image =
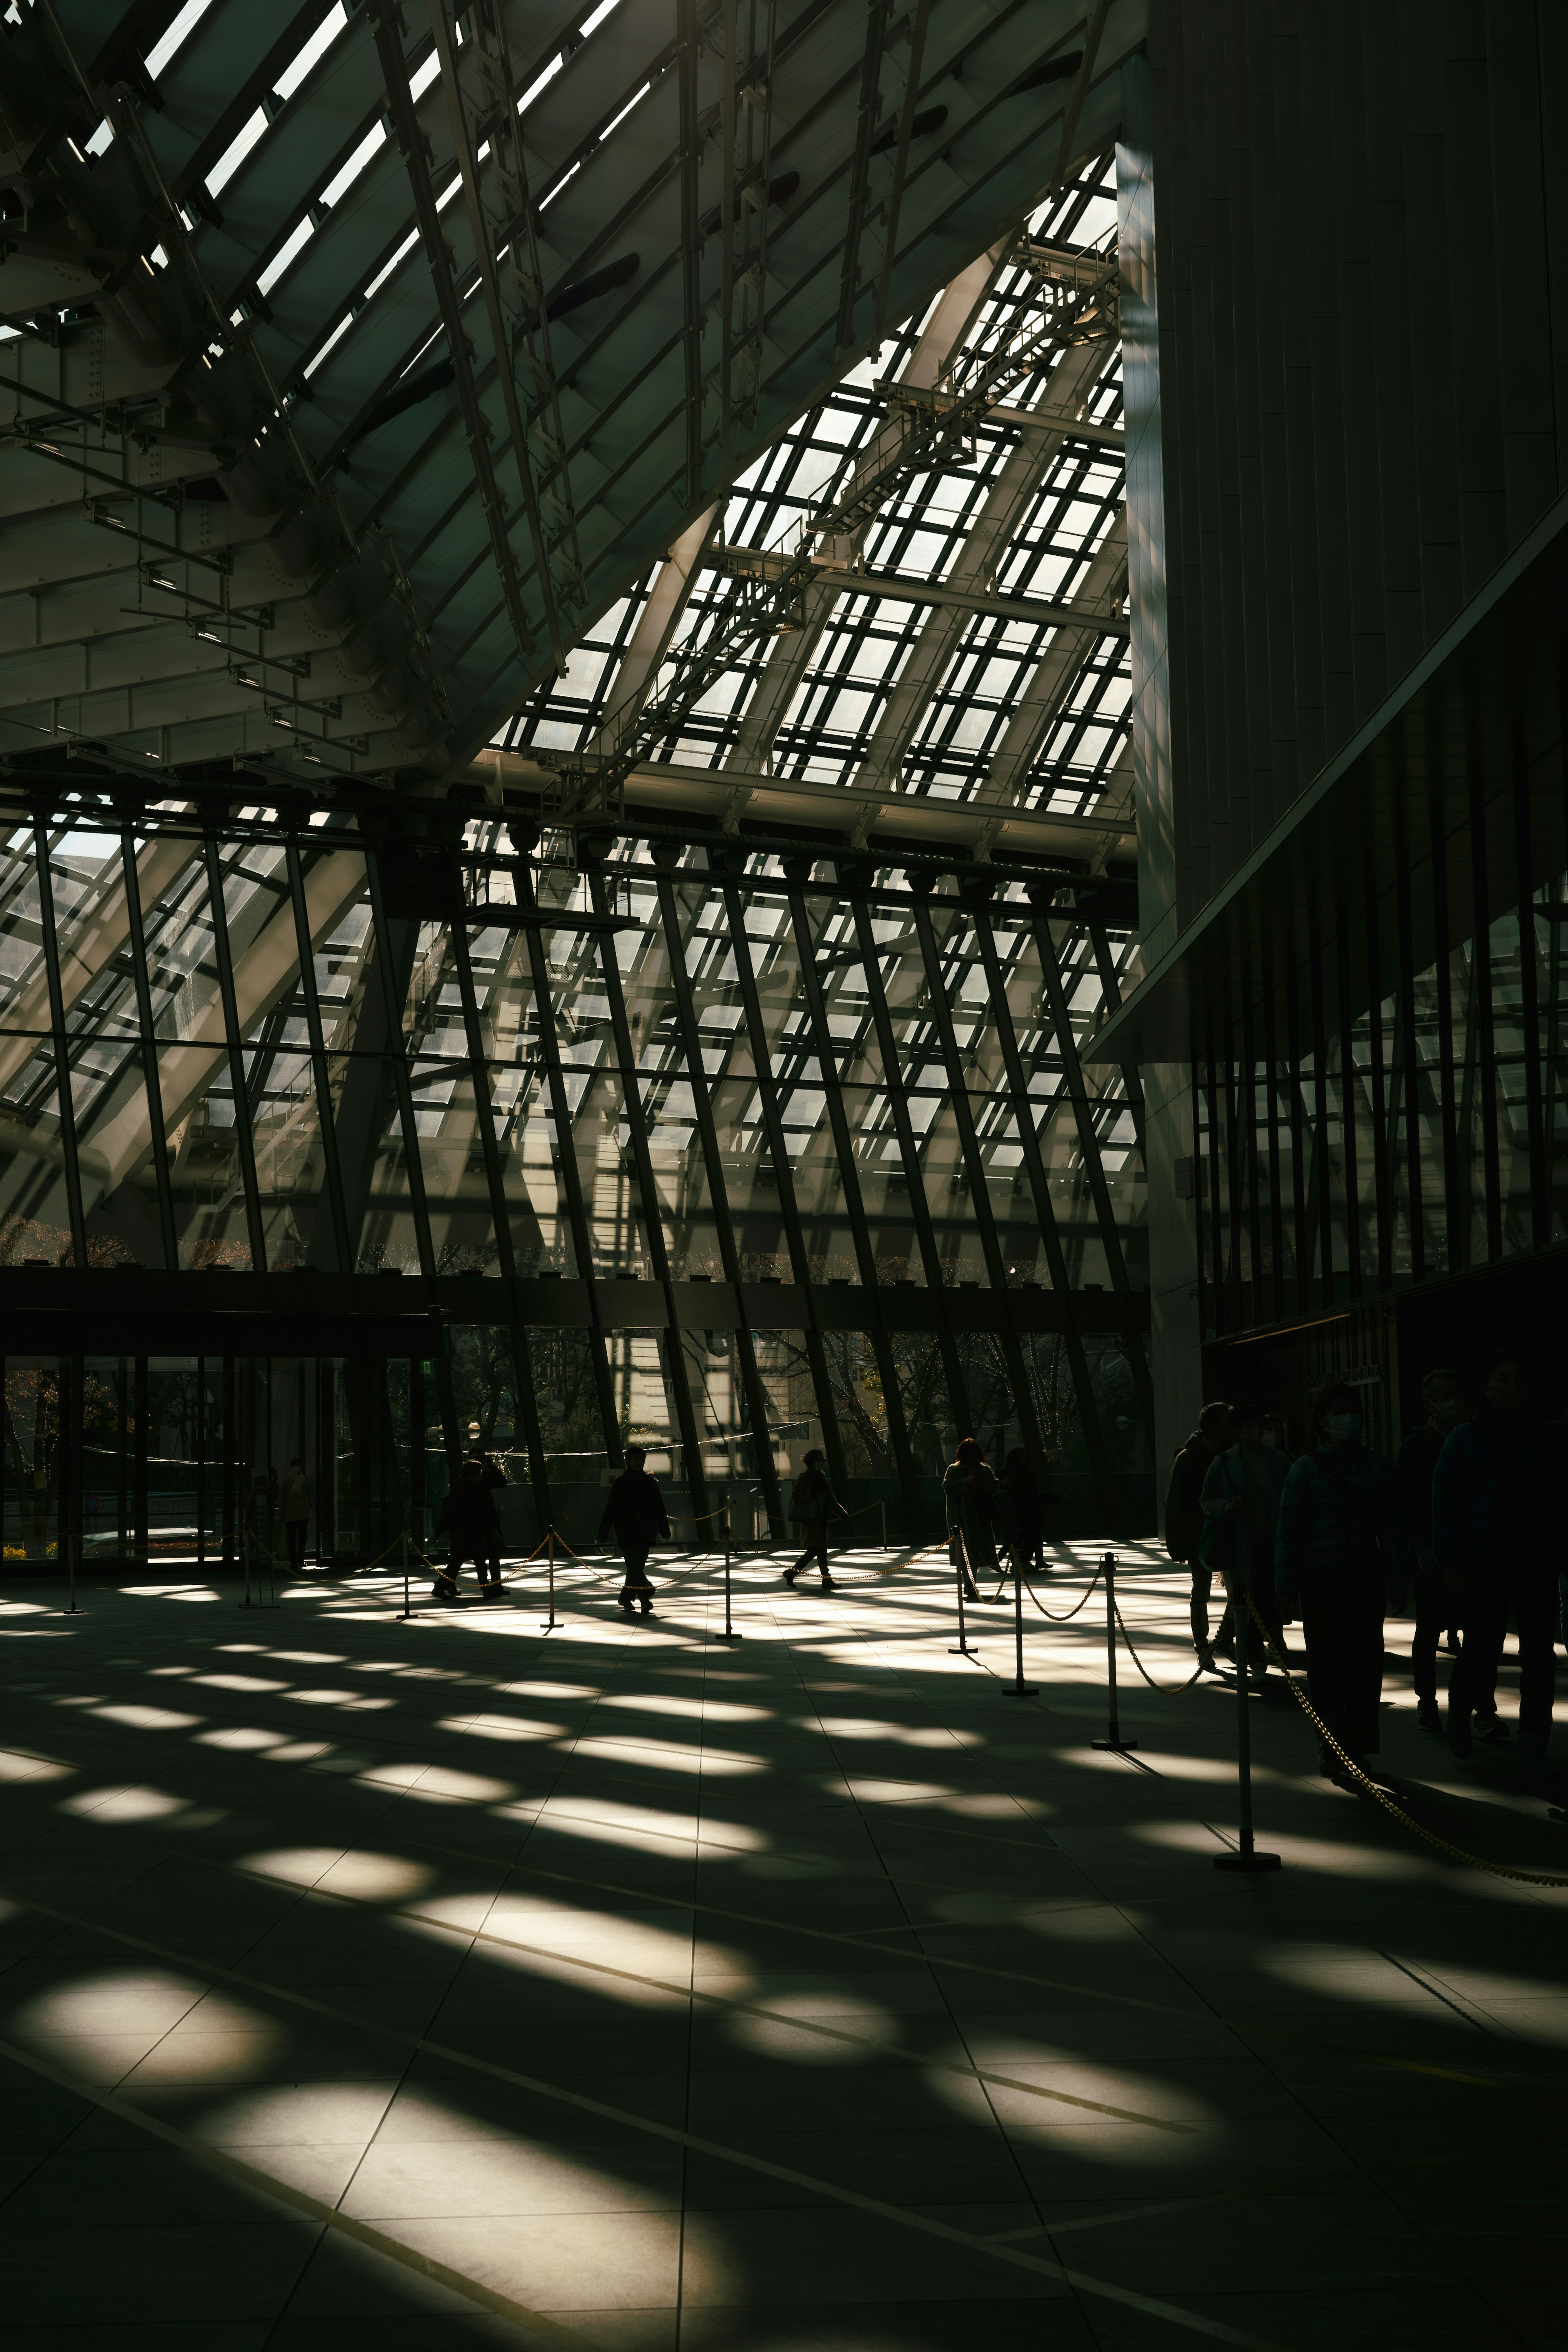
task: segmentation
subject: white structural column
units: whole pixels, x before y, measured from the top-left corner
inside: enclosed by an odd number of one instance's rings
[[[950,608],[935,610],[925,623],[892,688],[857,782],[866,786],[895,780],[921,715],[958,654],[973,616]],[[1058,456],[1067,436],[1058,428],[1028,434],[1010,454],[944,579],[951,585],[984,588],[1018,528],[1047,470]],[[1049,381],[1048,397],[1054,414],[1072,417],[1087,404],[1115,347],[1103,342],[1070,347]],[[1085,601],[1084,590],[1073,591],[1073,601]]]
[[[772,746],[816,653],[838,590],[815,583],[805,591],[804,626],[775,638],[724,767],[741,770],[764,770],[771,764]],[[1009,239],[983,255],[943,289],[921,331],[900,380],[923,389],[934,385],[968,330],[1005,263]],[[858,472],[870,472],[880,461],[884,447],[880,436],[865,454]],[[885,431],[896,438],[900,427],[890,424]]]
[[[1085,665],[1101,640],[1092,627],[1062,628],[1054,634],[1018,702],[1002,740],[992,757],[984,787],[976,799],[1008,808],[1018,802],[1045,731],[1067,701]],[[1126,520],[1124,509],[1113,522],[1076,591],[1074,601],[1108,610],[1120,603],[1126,591]]]
[[[602,725],[585,748],[597,754],[607,751],[641,708],[680,621],[701,568],[702,557],[723,509],[718,502],[694,522],[674,545],[656,574],[647,600],[617,669]]]

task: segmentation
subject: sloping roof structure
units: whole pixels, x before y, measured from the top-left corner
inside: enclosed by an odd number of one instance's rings
[[[15,331],[0,348],[9,425],[0,473],[7,524],[0,542],[0,748],[14,758],[66,743],[136,771],[260,760],[306,777],[448,772],[489,740],[714,501],[865,354],[1011,230],[1076,155],[1102,148],[1117,120],[1120,61],[1142,36],[1142,0],[1100,1],[1087,24],[1072,0],[614,0],[563,8],[333,0],[259,10],[238,0],[67,1],[11,10],[0,87],[0,312]]]

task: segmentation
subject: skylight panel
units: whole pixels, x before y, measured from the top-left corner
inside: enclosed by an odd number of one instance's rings
[[[278,95],[286,100],[291,97],[347,22],[349,14],[342,0],[337,0],[337,4],[291,64],[279,78],[275,85]]]
[[[323,192],[319,201],[328,209],[339,202],[385,142],[386,132],[379,119]]]
[[[264,134],[268,126],[266,111],[258,108],[247,121],[235,140],[207,175],[206,185],[210,194],[216,196],[233,175],[250,151]]]
[[[149,77],[155,82],[205,13],[212,0],[186,0],[186,4],[179,12],[164,34],[147,54],[145,64]]]

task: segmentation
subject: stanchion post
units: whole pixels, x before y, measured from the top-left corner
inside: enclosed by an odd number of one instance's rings
[[[68,1533],[62,1526],[61,1539],[66,1550],[69,1582],[69,1601],[68,1613],[78,1613],[76,1581],[75,1547]]]
[[[548,1618],[542,1629],[546,1633],[557,1629],[558,1622],[554,1610],[555,1548],[555,1532],[552,1524],[549,1531],[548,1550]]]
[[[250,1553],[251,1531],[247,1524],[242,1531],[242,1557],[244,1578],[244,1596],[240,1605],[247,1610],[252,1606],[250,1596]]]
[[[410,1595],[409,1541],[408,1533],[405,1528],[402,1535],[402,1569],[405,1590],[405,1608],[396,1622],[406,1622],[413,1618]]]
[[[1026,1684],[1024,1676],[1021,1547],[1015,1545],[1013,1549],[1016,1656],[1016,1677],[1012,1685],[1005,1685],[1005,1695],[1019,1697],[1033,1695],[1033,1687]]]
[[[1095,1750],[1121,1753],[1134,1751],[1139,1744],[1135,1740],[1124,1739],[1120,1733],[1116,1651],[1117,1633],[1114,1578],[1115,1555],[1108,1553],[1102,1557],[1101,1566],[1106,1588],[1109,1704],[1109,1727],[1107,1738],[1090,1743]]]
[[[949,1654],[973,1655],[977,1654],[974,1645],[968,1644],[964,1610],[965,1590],[968,1573],[966,1547],[961,1528],[956,1531],[954,1551],[958,1595],[959,1643],[950,1646]]]
[[[720,1496],[722,1519],[723,1560],[723,1585],[725,1624],[723,1633],[719,1638],[726,1643],[738,1641],[743,1637],[733,1629],[731,1609],[731,1542],[728,1492]]]
[[[885,1552],[888,1549],[887,1507],[885,1497],[879,1505],[880,1512],[881,1537],[880,1549]]]
[[[1236,1670],[1239,1714],[1237,1736],[1239,1848],[1213,1857],[1215,1869],[1246,1874],[1277,1871],[1283,1866],[1279,1853],[1259,1851],[1255,1846],[1250,1767],[1249,1676],[1247,1664],[1250,1642],[1246,1570],[1238,1564],[1233,1570],[1229,1583],[1236,1629]]]

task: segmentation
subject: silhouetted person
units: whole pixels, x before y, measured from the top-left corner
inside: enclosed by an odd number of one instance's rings
[[[1212,1459],[1202,1490],[1201,1507],[1207,1519],[1231,1522],[1236,1550],[1236,1565],[1272,1640],[1283,1648],[1283,1627],[1275,1590],[1274,1565],[1279,1507],[1289,1466],[1276,1449],[1263,1444],[1264,1416],[1260,1407],[1245,1405],[1235,1408],[1231,1424],[1236,1443]],[[1267,1675],[1266,1642],[1238,1593],[1231,1608],[1233,1645],[1239,1675],[1244,1656],[1261,1684]],[[1245,1620],[1245,1639],[1238,1639]]]
[[[1448,1738],[1455,1756],[1467,1757],[1476,1735],[1498,1743],[1508,1736],[1495,1711],[1495,1686],[1511,1610],[1518,1633],[1520,1658],[1520,1746],[1522,1764],[1533,1775],[1546,1777],[1555,1686],[1554,1633],[1561,1536],[1561,1488],[1550,1493],[1552,1467],[1562,1467],[1549,1433],[1531,1421],[1523,1371],[1513,1355],[1502,1351],[1489,1360],[1478,1412],[1450,1433],[1439,1454],[1433,1486],[1433,1548],[1439,1568],[1459,1580],[1462,1643],[1450,1679]]]
[[[630,1615],[637,1603],[644,1617],[653,1614],[652,1599],[655,1589],[647,1574],[647,1561],[655,1541],[670,1541],[670,1529],[666,1507],[657,1478],[646,1471],[646,1449],[632,1444],[626,1449],[626,1467],[610,1486],[598,1532],[600,1542],[613,1536],[622,1553],[626,1572],[617,1604]]]
[[[1457,1623],[1458,1580],[1452,1583],[1437,1563],[1433,1549],[1433,1482],[1442,1445],[1466,1412],[1459,1374],[1448,1369],[1429,1370],[1420,1385],[1426,1418],[1404,1441],[1395,1465],[1400,1507],[1413,1568],[1415,1630],[1412,1641],[1412,1669],[1419,1724],[1426,1730],[1441,1736],[1443,1724],[1436,1696],[1436,1658],[1439,1635]]]
[[[1362,1444],[1363,1419],[1360,1396],[1348,1383],[1331,1383],[1320,1392],[1311,1412],[1315,1446],[1290,1465],[1280,1503],[1275,1577],[1282,1606],[1301,1618],[1312,1703],[1329,1733],[1363,1771],[1380,1746],[1379,1707],[1383,1668],[1383,1631],[1388,1591],[1403,1587],[1405,1549],[1394,1471],[1388,1463]],[[1347,1775],[1326,1742],[1320,1759],[1324,1775],[1345,1785]]]
[[[1228,1441],[1232,1408],[1217,1401],[1202,1408],[1196,1428],[1173,1458],[1164,1507],[1164,1538],[1169,1557],[1191,1570],[1190,1624],[1194,1647],[1201,1665],[1207,1671],[1215,1671],[1215,1654],[1209,1633],[1208,1606],[1212,1585],[1212,1572],[1203,1566],[1200,1555],[1205,1519],[1202,1498],[1205,1483],[1213,1462]]]
[[[489,1572],[489,1563],[497,1555],[500,1539],[499,1516],[480,1462],[469,1456],[461,1465],[458,1477],[442,1507],[437,1527],[449,1537],[448,1564],[437,1575],[433,1590],[435,1597],[447,1601],[457,1597],[458,1578],[465,1560],[472,1559],[481,1589],[496,1595],[501,1590],[498,1568],[493,1579]]]
[[[996,1530],[1017,1563],[1020,1573],[1026,1575],[1037,1559],[1045,1531],[1045,1499],[1039,1491],[1026,1449],[1014,1447],[1006,1455],[1000,1478],[994,1515]]]
[[[828,1565],[828,1527],[831,1517],[847,1518],[850,1515],[834,1493],[826,1474],[826,1458],[820,1448],[807,1452],[802,1471],[794,1483],[789,1504],[789,1518],[795,1524],[805,1547],[800,1559],[783,1572],[783,1580],[792,1588],[799,1572],[814,1561],[819,1567],[822,1590],[835,1590]]]
[[[298,1573],[303,1568],[311,1497],[310,1488],[300,1457],[294,1457],[279,1484],[279,1507],[286,1541],[289,1569]]]
[[[972,1436],[957,1444],[954,1461],[944,1473],[943,1490],[951,1556],[964,1580],[967,1599],[981,1598],[974,1580],[978,1570],[998,1566],[994,1519],[1000,1489],[995,1475],[985,1461],[984,1446]]]
[[[469,1424],[467,1459],[479,1464],[485,1485],[491,1494],[508,1486],[507,1475],[497,1460],[484,1449],[479,1425],[475,1423]],[[481,1578],[499,1588],[501,1580],[500,1548],[501,1534],[498,1505],[495,1508],[494,1547],[480,1570]]]
[[[1279,1453],[1288,1468],[1293,1457],[1290,1452],[1286,1423],[1283,1416],[1271,1412],[1264,1413],[1261,1434],[1261,1444],[1266,1448]]]

